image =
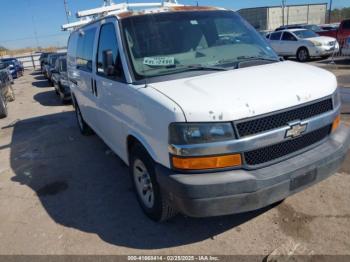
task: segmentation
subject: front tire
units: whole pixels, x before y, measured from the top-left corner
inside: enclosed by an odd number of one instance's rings
[[[171,206],[167,197],[162,191],[156,179],[155,170],[155,164],[153,160],[142,146],[137,144],[131,149],[130,156],[130,164],[129,169],[131,177],[137,198],[139,204],[146,215],[153,220],[157,222],[165,221],[173,217],[176,213],[175,209]]]
[[[14,90],[12,84],[9,86],[8,95],[8,101],[11,102],[15,101],[15,95]]]
[[[8,116],[8,112],[6,102],[4,97],[0,94],[0,118],[4,118]]]
[[[308,61],[310,57],[307,48],[303,47],[299,48],[297,52],[296,57],[299,62],[304,62]]]

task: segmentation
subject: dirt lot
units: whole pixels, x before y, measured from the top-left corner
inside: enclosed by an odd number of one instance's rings
[[[288,199],[279,205],[254,212],[217,218],[195,219],[179,216],[167,223],[159,224],[152,222],[143,215],[132,191],[127,169],[121,162],[97,136],[87,137],[81,136],[76,125],[74,113],[71,105],[62,105],[52,89],[38,72],[28,72],[15,83],[16,101],[9,105],[9,117],[0,121],[0,254],[193,254],[248,254],[267,255],[277,249],[277,253],[285,253],[294,249],[303,254],[350,254],[350,163],[349,157],[340,172],[323,182]],[[342,86],[346,88],[350,86],[350,81],[348,63],[343,61],[337,68],[322,61],[312,62],[336,73]],[[344,100],[348,102],[350,95],[344,95]],[[344,112],[350,112],[345,105]],[[345,113],[344,120],[349,122]]]

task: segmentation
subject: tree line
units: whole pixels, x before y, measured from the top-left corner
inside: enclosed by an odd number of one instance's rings
[[[347,8],[343,8],[339,9],[337,8],[331,11],[331,22],[333,23],[340,22],[345,19],[350,19],[350,7],[345,7]]]

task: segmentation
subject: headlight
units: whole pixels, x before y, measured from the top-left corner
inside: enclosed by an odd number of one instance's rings
[[[233,127],[231,122],[226,123],[174,123],[169,126],[169,143],[176,145],[195,144],[216,142],[220,141],[231,140],[235,138]]]
[[[314,40],[310,40],[311,43],[315,46],[322,46],[322,43]]]

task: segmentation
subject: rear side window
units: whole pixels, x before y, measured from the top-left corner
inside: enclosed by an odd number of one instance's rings
[[[282,38],[282,40],[287,41],[295,41],[296,39],[292,34],[288,32],[284,32]]]
[[[282,33],[283,32],[275,32],[277,33],[272,33],[270,37],[270,40],[280,40]]]
[[[78,38],[77,55],[77,68],[86,71],[90,72],[92,71],[93,49],[96,30],[95,28],[87,30],[86,30],[80,33]]]
[[[100,32],[98,47],[97,62],[97,74],[111,79],[119,80],[124,79],[124,75],[122,67],[120,55],[117,40],[114,24],[113,23],[109,23],[102,26]],[[107,57],[112,58],[107,66]]]
[[[77,47],[78,33],[76,32],[74,32],[70,35],[68,45],[67,60],[68,66],[72,68],[76,66],[76,61]]]

